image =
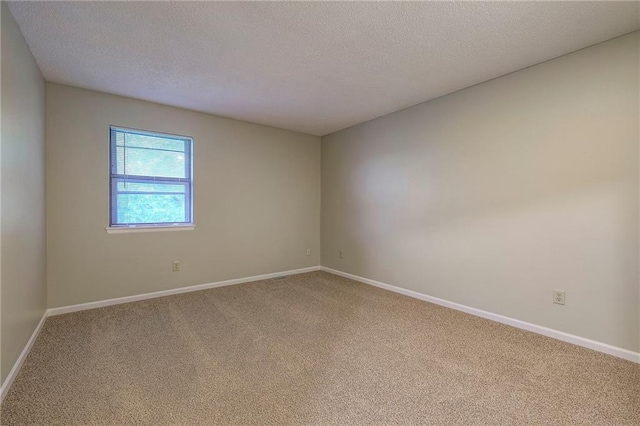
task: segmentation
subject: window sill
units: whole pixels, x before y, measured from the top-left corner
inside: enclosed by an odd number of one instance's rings
[[[108,234],[127,233],[152,232],[179,231],[190,231],[195,229],[195,224],[187,224],[183,225],[155,226],[132,226],[110,227],[104,228]]]

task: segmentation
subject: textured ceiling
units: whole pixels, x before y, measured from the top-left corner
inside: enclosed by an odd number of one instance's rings
[[[9,2],[9,7],[23,33],[47,81],[112,93],[313,134],[323,135],[576,50],[640,28],[640,2],[336,2],[256,2]]]

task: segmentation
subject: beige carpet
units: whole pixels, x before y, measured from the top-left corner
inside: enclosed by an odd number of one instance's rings
[[[1,418],[3,426],[33,424],[87,425],[132,424],[483,424],[640,424],[640,365],[321,272],[274,279],[110,307],[49,318],[3,404]]]

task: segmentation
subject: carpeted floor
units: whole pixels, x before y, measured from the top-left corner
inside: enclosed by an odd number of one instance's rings
[[[383,290],[323,272],[316,272],[279,279],[261,281],[64,315],[49,318],[2,406],[1,425],[220,424],[555,424],[640,424],[640,365]]]

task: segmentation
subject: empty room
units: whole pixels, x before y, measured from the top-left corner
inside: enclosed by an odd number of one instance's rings
[[[1,425],[504,425],[523,424],[640,425],[640,1],[373,2],[1,1],[0,228],[0,419]]]

